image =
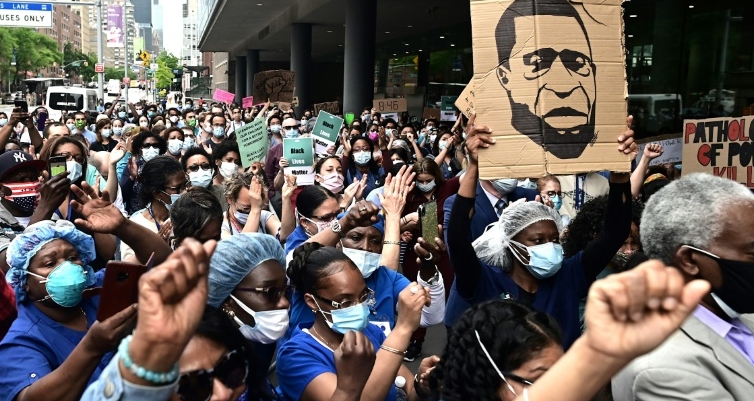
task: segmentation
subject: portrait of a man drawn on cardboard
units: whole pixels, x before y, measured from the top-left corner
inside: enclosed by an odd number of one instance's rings
[[[494,74],[510,102],[510,124],[515,130],[529,138],[545,150],[561,159],[577,159],[595,138],[595,108],[597,93],[597,69],[593,61],[590,39],[582,17],[573,5],[566,0],[514,0],[500,17],[495,30],[498,65]]]

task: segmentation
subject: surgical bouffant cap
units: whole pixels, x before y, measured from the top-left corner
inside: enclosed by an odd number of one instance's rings
[[[208,279],[208,304],[219,308],[244,278],[259,265],[268,260],[276,260],[283,270],[285,265],[285,253],[280,243],[275,237],[268,234],[256,233],[240,233],[219,242],[211,258]]]
[[[59,220],[55,222],[48,220],[33,224],[26,228],[22,234],[16,236],[12,241],[6,251],[6,261],[10,268],[7,274],[8,281],[14,289],[19,303],[27,298],[25,289],[27,272],[31,260],[44,245],[56,239],[63,239],[75,247],[87,273],[87,287],[93,286],[96,281],[94,271],[88,266],[96,257],[95,245],[92,237],[77,229],[74,224],[66,220]]]
[[[472,244],[479,260],[489,265],[500,267],[505,271],[509,270],[512,264],[511,256],[507,251],[510,245],[510,240],[519,233],[536,222],[547,220],[553,221],[557,227],[558,233],[562,232],[561,218],[555,210],[539,202],[527,202],[523,199],[510,204],[503,212],[498,221],[489,225],[481,236],[475,240]]]

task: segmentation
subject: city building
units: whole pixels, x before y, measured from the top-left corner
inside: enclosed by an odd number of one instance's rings
[[[163,7],[160,0],[151,0],[152,4],[151,8],[152,18],[152,27],[153,41],[152,46],[155,54],[159,54],[164,47],[163,22]]]
[[[151,53],[153,52],[152,41],[152,0],[130,0],[134,8],[134,20],[138,28],[137,36],[144,39],[144,49]]]
[[[77,11],[70,6],[61,6],[55,5],[53,13],[53,23],[51,28],[38,28],[38,32],[48,36],[57,42],[58,50],[62,52],[66,44],[70,43],[72,48],[81,52],[82,46],[82,28],[81,17]],[[62,76],[65,74],[60,65],[55,64],[52,67],[43,69],[41,72],[44,76]],[[78,77],[68,77],[74,82],[79,82]]]
[[[448,0],[381,1],[373,0],[199,0],[199,49],[203,52],[228,53],[228,57],[216,57],[213,67],[214,86],[222,83],[239,98],[250,94],[253,75],[259,71],[281,68],[296,71],[296,93],[303,108],[317,102],[342,100],[342,112],[354,112],[372,104],[373,97],[405,96],[412,115],[421,115],[424,105],[438,103],[441,95],[458,95],[473,76],[470,1]],[[750,0],[709,1],[695,0],[631,0],[623,3],[629,112],[643,115],[644,121],[638,121],[638,135],[647,136],[680,131],[683,118],[700,118],[712,115],[740,115],[745,107],[754,104],[754,3]],[[650,106],[645,100],[667,98]]]

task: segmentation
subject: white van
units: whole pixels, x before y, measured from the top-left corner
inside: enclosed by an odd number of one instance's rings
[[[107,94],[112,96],[116,96],[120,94],[121,84],[120,86],[120,81],[116,79],[110,79],[107,84],[106,88],[107,92]]]
[[[70,114],[77,111],[85,111],[96,112],[97,102],[97,92],[93,89],[62,86],[52,86],[47,91],[46,103],[49,113],[49,118],[59,122],[63,112],[66,111]]]

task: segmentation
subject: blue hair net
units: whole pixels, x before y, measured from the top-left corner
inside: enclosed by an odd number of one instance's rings
[[[285,253],[281,245],[276,238],[268,234],[256,233],[240,233],[219,242],[210,260],[210,268],[208,276],[208,305],[219,308],[243,279],[256,267],[267,260],[275,260],[285,267]]]
[[[77,229],[74,224],[66,220],[59,220],[55,222],[46,220],[27,227],[24,232],[13,239],[6,251],[6,261],[10,268],[6,276],[8,281],[15,291],[17,302],[23,302],[26,298],[26,291],[25,291],[27,272],[31,260],[44,245],[56,239],[63,239],[75,247],[87,273],[87,287],[93,286],[96,282],[95,274],[92,268],[87,265],[97,257],[93,237]]]
[[[377,222],[372,224],[372,226],[382,233],[384,236],[384,219],[382,215],[378,213],[377,218],[378,216],[378,220]],[[337,219],[339,219],[346,215],[349,212],[341,212],[341,213],[337,215]]]

